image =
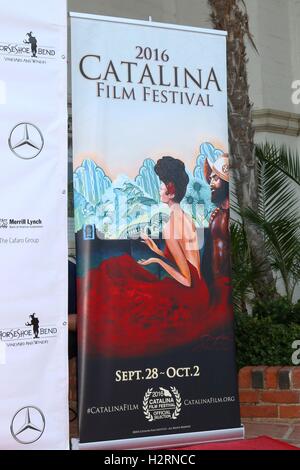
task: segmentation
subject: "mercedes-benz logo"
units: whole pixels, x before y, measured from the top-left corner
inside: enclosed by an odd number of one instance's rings
[[[15,414],[12,420],[10,428],[13,438],[18,442],[22,444],[30,444],[35,442],[40,439],[44,431],[45,427],[45,417],[40,409],[34,406],[27,406],[18,410]]]
[[[16,125],[12,130],[9,137],[8,142],[11,151],[19,158],[28,160],[37,157],[42,150],[44,145],[44,139],[40,130],[34,125],[30,123],[23,122]]]

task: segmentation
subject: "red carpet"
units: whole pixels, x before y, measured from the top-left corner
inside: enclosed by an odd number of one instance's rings
[[[261,437],[250,439],[232,441],[215,443],[209,443],[195,446],[179,448],[175,450],[300,450],[300,449],[287,443],[265,436],[261,436]]]

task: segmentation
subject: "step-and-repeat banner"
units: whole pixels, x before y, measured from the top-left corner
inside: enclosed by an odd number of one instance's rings
[[[229,174],[227,122],[226,33],[178,26],[75,14],[72,14],[72,71],[75,226],[77,243],[78,295],[80,354],[80,447],[117,448],[157,447],[212,439],[242,437],[240,423],[235,364],[229,257]]]
[[[1,375],[0,398],[0,448],[5,449],[68,449],[68,414],[67,333],[67,190],[67,73],[66,54],[67,36],[66,23],[67,17],[65,0],[54,0],[50,3],[37,0],[15,0],[11,2],[0,0],[1,21],[0,36],[0,146],[1,164],[0,183],[1,193],[0,216],[0,286],[0,367]]]

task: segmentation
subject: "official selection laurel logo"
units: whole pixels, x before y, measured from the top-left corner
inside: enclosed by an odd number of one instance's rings
[[[34,406],[25,406],[17,411],[14,416],[11,423],[10,430],[12,435],[15,440],[21,444],[30,444],[35,442],[40,439],[44,432],[45,428],[45,417],[42,411],[38,408]]]
[[[29,160],[34,158],[38,156],[42,150],[44,145],[44,139],[42,134],[38,127],[33,124],[27,122],[23,122],[16,125],[12,130],[9,137],[8,142],[10,150],[18,157],[22,159]]]
[[[153,388],[149,388],[145,394],[143,402],[143,411],[146,418],[149,422],[157,420],[166,419],[177,419],[180,413],[182,405],[181,397],[179,391],[174,387],[170,387],[169,390],[160,386],[158,390],[153,390]]]

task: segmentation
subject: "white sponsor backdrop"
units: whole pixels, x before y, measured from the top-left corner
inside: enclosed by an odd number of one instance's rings
[[[0,215],[0,287],[0,368],[1,376],[0,399],[0,449],[65,449],[69,447],[68,432],[67,298],[67,76],[66,52],[67,48],[66,1],[15,0],[11,2],[0,0],[1,19],[0,38],[0,153],[1,163],[0,184],[1,192]]]

